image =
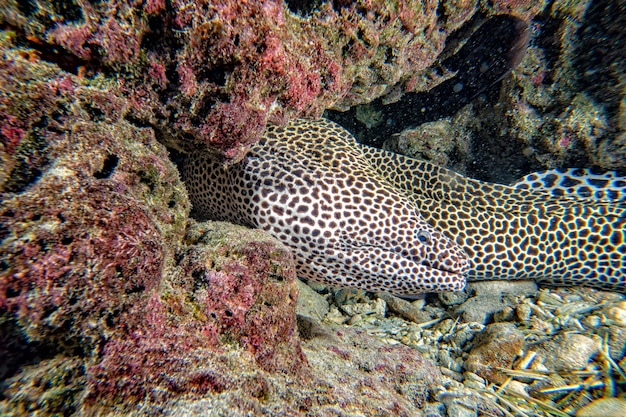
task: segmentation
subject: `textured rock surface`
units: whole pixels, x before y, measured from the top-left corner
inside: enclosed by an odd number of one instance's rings
[[[470,371],[484,378],[489,382],[502,384],[508,377],[500,371],[500,368],[509,369],[517,356],[521,354],[524,340],[524,335],[513,325],[509,323],[495,323],[487,326],[483,332],[478,335],[473,348],[465,362],[465,368]]]
[[[173,164],[169,161],[164,146],[156,141],[152,130],[137,126],[125,120],[125,100],[111,95],[106,85],[87,85],[47,63],[32,64],[17,51],[4,48],[2,52],[6,58],[0,65],[3,93],[3,101],[0,111],[18,113],[23,131],[14,147],[3,147],[2,170],[8,174],[1,186],[0,218],[2,239],[0,246],[0,308],[14,315],[23,333],[31,341],[54,344],[60,349],[79,349],[87,352],[99,345],[114,328],[136,321],[131,317],[143,308],[159,285],[170,247],[167,243],[179,241],[183,235],[188,209],[186,194]]]
[[[305,284],[301,281],[297,280],[299,293],[296,311],[299,316],[302,316],[318,322],[324,319],[329,310],[329,305],[325,298]]]
[[[443,50],[448,37],[477,14],[488,16],[506,13],[527,19],[541,9],[543,2],[520,1],[468,2],[409,1],[396,3],[371,1],[347,2],[343,1],[311,2],[272,0],[261,2],[216,1],[211,3],[155,0],[138,7],[123,0],[111,0],[90,4],[36,0],[26,3],[8,0],[0,11],[0,22],[25,44],[34,57],[56,63],[68,72],[90,77],[97,73],[116,74],[120,94],[129,97],[133,117],[159,129],[163,140],[176,147],[187,147],[195,142],[206,143],[225,152],[231,158],[242,158],[246,146],[257,139],[268,121],[284,122],[287,117],[320,116],[324,109],[334,106],[340,108],[367,102],[393,90],[427,90],[445,78],[432,65]]]
[[[3,414],[20,415],[20,410],[35,409],[42,413],[92,413],[105,412],[111,407],[120,411],[141,401],[154,406],[185,394],[203,396],[218,395],[239,386],[248,398],[263,397],[267,378],[274,373],[298,380],[309,376],[309,367],[302,351],[296,329],[295,310],[297,291],[291,257],[288,251],[264,233],[225,224],[200,223],[191,225],[185,240],[187,245],[177,247],[172,264],[164,270],[158,291],[150,291],[151,296],[137,309],[125,313],[123,322],[108,322],[106,327],[92,326],[106,333],[106,340],[99,340],[98,348],[80,353],[67,349],[52,358],[31,359],[32,365],[26,364],[7,380],[6,399],[0,406]],[[34,324],[21,324],[15,333],[33,331]],[[74,316],[90,316],[90,309],[77,310],[75,305]],[[83,295],[84,300],[99,299],[99,293],[90,292],[91,296]],[[51,381],[42,386],[40,381]]]
[[[1,44],[3,57],[0,67],[2,90],[0,111],[13,124],[12,143],[3,135],[0,216],[0,314],[3,391],[2,414],[22,415],[27,410],[50,414],[93,413],[100,407],[164,400],[189,393],[204,394],[224,391],[233,384],[247,386],[241,375],[258,372],[305,376],[309,369],[297,335],[295,313],[297,290],[290,252],[264,234],[227,225],[188,223],[189,205],[184,188],[164,146],[156,140],[154,130],[137,123],[129,114],[130,100],[118,95],[117,85],[101,78],[88,80],[65,72],[57,67],[12,47],[12,37],[4,37]]]
[[[535,366],[538,369],[553,369],[559,371],[584,370],[592,358],[600,349],[599,343],[591,338],[583,335],[575,334],[564,334],[540,344],[538,350],[538,359]]]
[[[420,410],[432,394],[432,389],[439,383],[441,376],[439,370],[429,361],[425,361],[413,350],[403,346],[389,347],[375,338],[353,329],[326,327],[324,331],[309,340],[303,341],[303,349],[309,361],[311,373],[306,379],[289,378],[279,374],[247,375],[239,378],[244,384],[238,381],[216,395],[188,396],[158,407],[153,404],[143,406],[136,412],[128,414],[134,416],[152,415],[156,414],[169,416],[210,416],[216,414],[234,417],[244,415],[266,416],[287,415],[337,416],[392,415],[411,417],[421,415]]]
[[[500,312],[507,306],[507,302],[500,296],[496,294],[491,294],[487,295],[479,295],[468,299],[454,311],[463,322],[475,322],[485,324],[492,322],[495,314]]]
[[[295,376],[282,373],[270,373],[257,368],[253,356],[236,348],[217,353],[200,347],[188,351],[182,362],[176,349],[172,350],[172,339],[167,338],[148,352],[148,362],[157,354],[161,355],[159,364],[169,370],[160,379],[157,373],[148,381],[142,381],[145,389],[154,388],[156,382],[168,383],[151,392],[146,392],[141,405],[124,410],[121,402],[116,409],[97,407],[95,403],[86,408],[79,401],[83,386],[88,380],[83,362],[76,359],[52,359],[24,369],[22,373],[8,381],[12,383],[7,391],[10,400],[0,405],[3,414],[22,415],[27,411],[36,410],[40,413],[69,413],[73,412],[136,416],[154,415],[191,416],[209,416],[217,412],[225,416],[256,415],[261,416],[289,415],[345,416],[377,415],[417,416],[432,394],[432,390],[439,384],[441,376],[437,367],[422,358],[415,350],[402,346],[389,347],[376,338],[351,329],[326,327],[323,332],[303,342],[303,349],[308,359],[310,373]],[[165,402],[172,391],[179,395]],[[119,385],[131,380],[123,380],[117,375]],[[167,351],[171,357],[164,356]]]
[[[512,297],[525,296],[529,296],[535,294],[538,288],[536,282],[529,280],[512,281],[503,280],[499,281],[490,281],[492,282],[479,281],[468,283],[466,290],[473,294],[479,295],[491,295],[495,294]]]
[[[385,146],[401,153],[434,161],[476,178],[493,182],[510,183],[531,172],[560,167],[598,167],[608,170],[626,170],[626,105],[624,88],[619,88],[626,73],[621,46],[625,40],[623,25],[626,20],[626,10],[620,1],[595,2],[588,0],[579,1],[553,3],[539,12],[530,22],[530,39],[523,59],[512,75],[504,77],[503,82],[489,86],[473,71],[483,63],[490,63],[489,50],[497,49],[498,45],[481,45],[470,52],[477,64],[455,74],[450,81],[460,78],[468,84],[484,86],[480,94],[467,95],[462,82],[452,83],[450,88],[438,96],[435,90],[407,101],[407,106],[401,106],[405,96],[395,110],[389,110],[384,100],[368,105],[367,111],[356,109],[353,123],[345,123],[360,137],[388,139]],[[447,54],[442,54],[440,61],[445,69]],[[373,119],[377,124],[375,128],[365,128]],[[605,50],[601,57],[592,51]],[[359,118],[358,114],[379,115]],[[404,125],[395,131],[389,127]]]

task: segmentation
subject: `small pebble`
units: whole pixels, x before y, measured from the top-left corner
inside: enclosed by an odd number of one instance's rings
[[[367,302],[368,300],[365,292],[360,290],[348,289],[344,288],[340,288],[334,291],[334,301],[336,305],[341,306],[351,304]]]
[[[457,395],[446,395],[440,396],[440,400],[446,405],[448,417],[477,417],[477,400],[471,395],[463,395],[463,392],[458,392]]]
[[[530,305],[525,303],[521,304],[516,307],[516,314],[519,321],[525,322],[529,321],[532,315],[532,309]]]
[[[389,310],[413,322],[418,323],[429,321],[430,316],[426,313],[413,305],[412,303],[387,293],[378,293],[377,297],[384,300]]]
[[[591,327],[598,327],[602,325],[602,321],[601,317],[595,315],[591,315],[584,318],[583,318],[581,322],[585,325]]]
[[[425,406],[422,411],[423,411],[424,417],[445,417],[446,415],[445,407],[443,404],[439,403],[432,403],[425,405]]]
[[[481,295],[481,296],[472,297],[459,306],[455,311],[455,315],[459,316],[463,322],[476,322],[484,324],[493,321],[494,314],[504,309],[506,305],[502,298],[498,295],[494,296]]]
[[[468,326],[460,327],[458,330],[451,334],[449,340],[453,342],[457,346],[461,347],[465,345],[468,341],[473,339],[476,334],[480,332],[482,328],[478,329],[474,329]]]
[[[626,302],[621,302],[614,306],[609,308],[607,311],[607,317],[611,320],[616,324],[623,327],[626,327]]]
[[[576,417],[622,417],[626,416],[626,399],[622,398],[602,398],[597,400],[596,400],[580,409],[576,413]]]
[[[459,405],[459,403],[454,403],[450,405],[447,409],[447,413],[448,417],[475,417],[479,414],[475,411],[476,407],[475,405],[470,404],[470,398],[464,398]],[[471,401],[474,403],[476,401]]]
[[[513,321],[516,316],[516,310],[512,307],[507,305],[504,309],[494,314],[494,321],[497,322],[502,322]]]
[[[297,283],[299,291],[299,295],[296,308],[296,313],[301,316],[307,317],[319,321],[323,320],[329,311],[329,305],[326,299],[306,284],[297,279]]]
[[[439,336],[443,336],[443,335],[448,333],[452,330],[455,325],[455,321],[450,319],[446,319],[442,321],[437,325],[436,329],[439,333],[438,337]]]
[[[536,363],[542,363],[546,368],[558,371],[584,370],[591,359],[600,349],[599,343],[588,337],[583,335],[570,333],[565,333],[543,343],[538,347]],[[533,369],[536,369],[535,364],[533,364]]]
[[[347,322],[350,318],[342,314],[336,306],[332,306],[330,309],[329,313],[326,315],[325,320],[331,323],[338,324],[343,324]]]
[[[347,323],[349,324],[347,325],[354,325],[363,320],[363,318],[361,314],[356,314],[350,318]]]
[[[491,382],[502,383],[509,377],[498,369],[501,368],[509,369],[517,356],[521,353],[524,341],[524,336],[512,323],[495,323],[487,326],[483,332],[478,335],[475,340],[474,345],[465,363],[465,369],[475,373]]]
[[[422,299],[417,299],[411,302],[411,303],[414,307],[415,308],[421,310],[425,308],[426,302],[425,298],[420,298]]]
[[[455,372],[460,373],[463,371],[463,364],[456,361],[449,352],[445,350],[441,350],[439,353],[439,364]]]
[[[486,386],[485,380],[479,376],[472,372],[465,372],[463,375],[465,379],[464,379],[463,383],[466,387],[475,389],[480,390],[485,388]]]
[[[317,292],[320,293],[325,293],[327,292],[329,288],[327,285],[313,281],[308,281],[306,284],[312,289]]]
[[[553,328],[553,326],[548,322],[539,318],[536,317],[531,320],[531,329],[536,332],[542,334],[540,333],[544,333],[548,334],[552,332]]]
[[[383,300],[378,298],[375,301],[367,303],[360,303],[341,305],[341,310],[349,316],[353,316],[359,314],[365,316],[372,315],[378,318],[384,318],[386,313],[386,304]]]
[[[537,285],[534,281],[524,280],[498,280],[494,281],[479,281],[468,283],[468,289],[472,290],[477,295],[501,295],[524,296],[531,296],[537,293]]]
[[[438,294],[439,300],[446,306],[457,305],[462,303],[467,300],[469,294],[465,291],[460,291],[456,292],[443,292]]]
[[[528,386],[528,385],[519,381],[514,380],[509,382],[506,386],[508,391],[517,393],[518,394],[522,396],[527,396],[529,392],[525,391]]]

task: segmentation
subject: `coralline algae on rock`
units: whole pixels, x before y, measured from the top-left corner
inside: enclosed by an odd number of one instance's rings
[[[247,385],[248,376],[276,372],[303,377],[308,374],[308,365],[300,346],[295,320],[297,290],[291,256],[287,250],[266,234],[228,224],[194,223],[187,234],[186,245],[175,254],[176,264],[168,272],[162,283],[160,295],[154,295],[143,312],[137,314],[141,320],[126,334],[114,335],[104,346],[100,362],[88,368],[87,405],[96,408],[99,401],[114,403],[134,403],[144,399],[163,401],[183,394],[216,395]]]
[[[258,370],[290,374],[307,374],[307,363],[300,348],[295,317],[297,289],[289,252],[261,232],[204,225],[187,228],[189,206],[184,188],[164,146],[157,142],[153,130],[128,120],[129,101],[115,94],[115,88],[103,80],[88,82],[41,61],[33,62],[5,43],[0,78],[4,80],[0,112],[19,118],[23,132],[17,143],[3,146],[2,170],[8,172],[1,187],[0,218],[0,310],[3,339],[11,341],[0,348],[3,358],[14,358],[17,363],[3,364],[2,378],[6,380],[1,413],[18,415],[27,409],[47,413],[95,412],[96,407],[149,400],[161,400],[185,393],[218,393],[242,382],[241,376]],[[49,381],[43,388],[36,381]]]
[[[109,328],[124,322],[129,311],[139,307],[159,285],[167,251],[163,238],[180,239],[189,206],[175,168],[168,160],[163,146],[156,142],[152,131],[131,124],[123,119],[124,100],[109,96],[108,90],[82,85],[73,77],[46,63],[32,64],[15,50],[2,49],[5,59],[0,70],[4,95],[0,111],[20,118],[24,131],[23,137],[13,149],[5,145],[3,149],[2,169],[8,173],[1,190],[0,219],[2,234],[0,245],[0,308],[16,314],[24,332],[31,341],[44,341],[57,343],[68,348],[91,349],[103,338]]]
[[[250,144],[257,140],[268,122],[283,123],[289,118],[320,116],[327,107],[343,108],[368,102],[399,87],[410,91],[427,91],[444,78],[430,67],[442,51],[448,36],[477,14],[489,16],[506,13],[526,20],[542,8],[543,2],[520,1],[516,2],[496,1],[485,5],[475,2],[404,1],[399,3],[362,1],[303,2],[274,0],[255,2],[221,0],[208,3],[175,0],[171,2],[149,1],[142,7],[119,0],[86,3],[9,0],[0,12],[0,22],[17,33],[37,57],[57,64],[67,71],[89,77],[96,73],[116,73],[120,92],[130,98],[133,116],[157,128],[169,145],[189,150],[201,142],[221,151],[230,159],[241,158]]]
[[[207,325],[204,331],[209,336],[215,338],[214,343],[219,345],[226,340],[239,344],[252,352],[258,363],[264,370],[287,372],[291,369],[295,373],[305,365],[306,361],[300,350],[296,327],[295,309],[298,295],[293,259],[288,249],[263,232],[239,227],[225,223],[191,223],[186,240],[187,247],[175,256],[183,258],[166,283],[165,298],[179,308],[191,311]]]

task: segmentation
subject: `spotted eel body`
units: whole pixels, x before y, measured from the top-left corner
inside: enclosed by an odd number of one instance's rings
[[[554,285],[583,285],[624,292],[626,283],[626,205],[622,200],[556,195],[525,182],[525,186],[513,187],[476,181],[432,164],[377,149],[362,146],[343,128],[325,119],[294,121],[283,127],[270,126],[262,139],[242,162],[224,168],[219,159],[202,152],[189,156],[184,164],[183,173],[197,217],[228,221],[266,230],[293,250],[300,276],[331,285],[404,295],[462,289],[467,279],[530,279]]]

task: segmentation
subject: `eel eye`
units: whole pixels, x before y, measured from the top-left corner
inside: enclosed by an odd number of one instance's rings
[[[419,242],[424,243],[430,243],[431,237],[429,232],[424,230],[418,230],[416,234],[416,236]]]

